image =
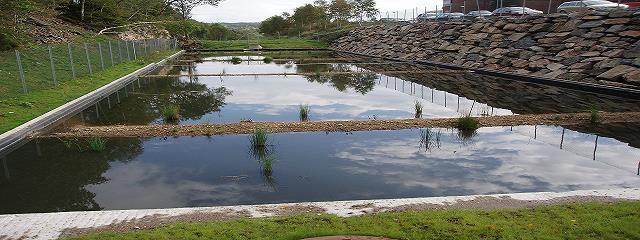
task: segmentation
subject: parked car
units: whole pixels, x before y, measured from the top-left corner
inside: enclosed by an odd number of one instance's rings
[[[465,15],[462,13],[458,12],[454,12],[452,13],[441,13],[437,14],[436,19],[439,20],[446,20],[459,19],[463,19]]]
[[[591,11],[610,11],[620,9],[628,9],[629,5],[624,4],[620,4],[604,0],[585,0],[583,1],[575,1],[565,2],[560,5],[557,10],[559,14],[560,13],[584,12]]]
[[[640,10],[640,1],[637,1],[633,2],[627,2],[623,3],[628,6],[629,6],[629,9]]]
[[[525,7],[502,7],[504,8],[499,8],[493,11],[492,14],[494,16],[514,16],[533,15],[539,15],[544,13],[541,11]]]
[[[428,12],[428,13],[419,14],[417,18],[418,21],[424,21],[435,20],[437,17],[439,13],[432,12]]]
[[[487,17],[492,15],[492,12],[485,10],[481,10],[479,11],[471,11],[465,15],[468,17]]]
[[[382,18],[381,17],[380,22],[388,22],[386,23],[394,22],[398,22],[398,19],[394,18]]]

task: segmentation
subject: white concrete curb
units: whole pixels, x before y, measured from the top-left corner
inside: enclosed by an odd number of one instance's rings
[[[154,70],[168,61],[177,58],[186,51],[183,50],[157,63],[150,64],[89,93],[83,96],[65,104],[11,130],[0,135],[0,153],[5,151],[24,140],[26,136],[40,131],[47,128],[58,121],[77,113],[99,100],[118,90],[137,78],[140,74],[145,74]]]
[[[544,201],[567,197],[608,197],[625,200],[640,200],[640,189],[620,189],[598,190],[578,191],[555,193],[551,192],[464,196],[377,200],[369,200],[297,203],[237,206],[189,208],[107,211],[51,213],[34,214],[0,215],[0,239],[57,239],[65,229],[74,228],[91,228],[102,227],[117,223],[155,216],[170,217],[198,213],[212,213],[247,212],[250,217],[256,218],[273,216],[280,209],[299,206],[322,208],[327,213],[344,217],[361,215],[376,209],[392,208],[412,204],[426,204],[445,205],[454,204],[460,201],[470,201],[481,197],[508,198],[525,201]]]

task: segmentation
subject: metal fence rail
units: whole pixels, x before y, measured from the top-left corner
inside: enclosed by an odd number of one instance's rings
[[[157,52],[177,48],[177,41],[173,39],[149,39],[137,41],[124,41],[116,40],[100,42],[82,43],[72,43],[53,45],[38,45],[24,49],[16,50],[9,52],[0,52],[0,100],[25,94],[41,89],[54,88],[63,82],[80,78],[88,75],[92,75],[119,64],[143,58]]]

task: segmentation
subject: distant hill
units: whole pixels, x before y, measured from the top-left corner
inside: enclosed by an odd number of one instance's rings
[[[258,28],[260,24],[261,23],[255,22],[240,22],[236,23],[219,23],[229,28]]]

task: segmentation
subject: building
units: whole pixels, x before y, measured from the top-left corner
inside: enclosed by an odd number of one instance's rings
[[[500,7],[504,7],[523,6],[534,9],[542,11],[545,13],[555,13],[558,6],[562,3],[569,0],[443,0],[443,10],[446,12],[461,12],[466,13],[470,11],[478,10],[485,10],[492,11]]]

